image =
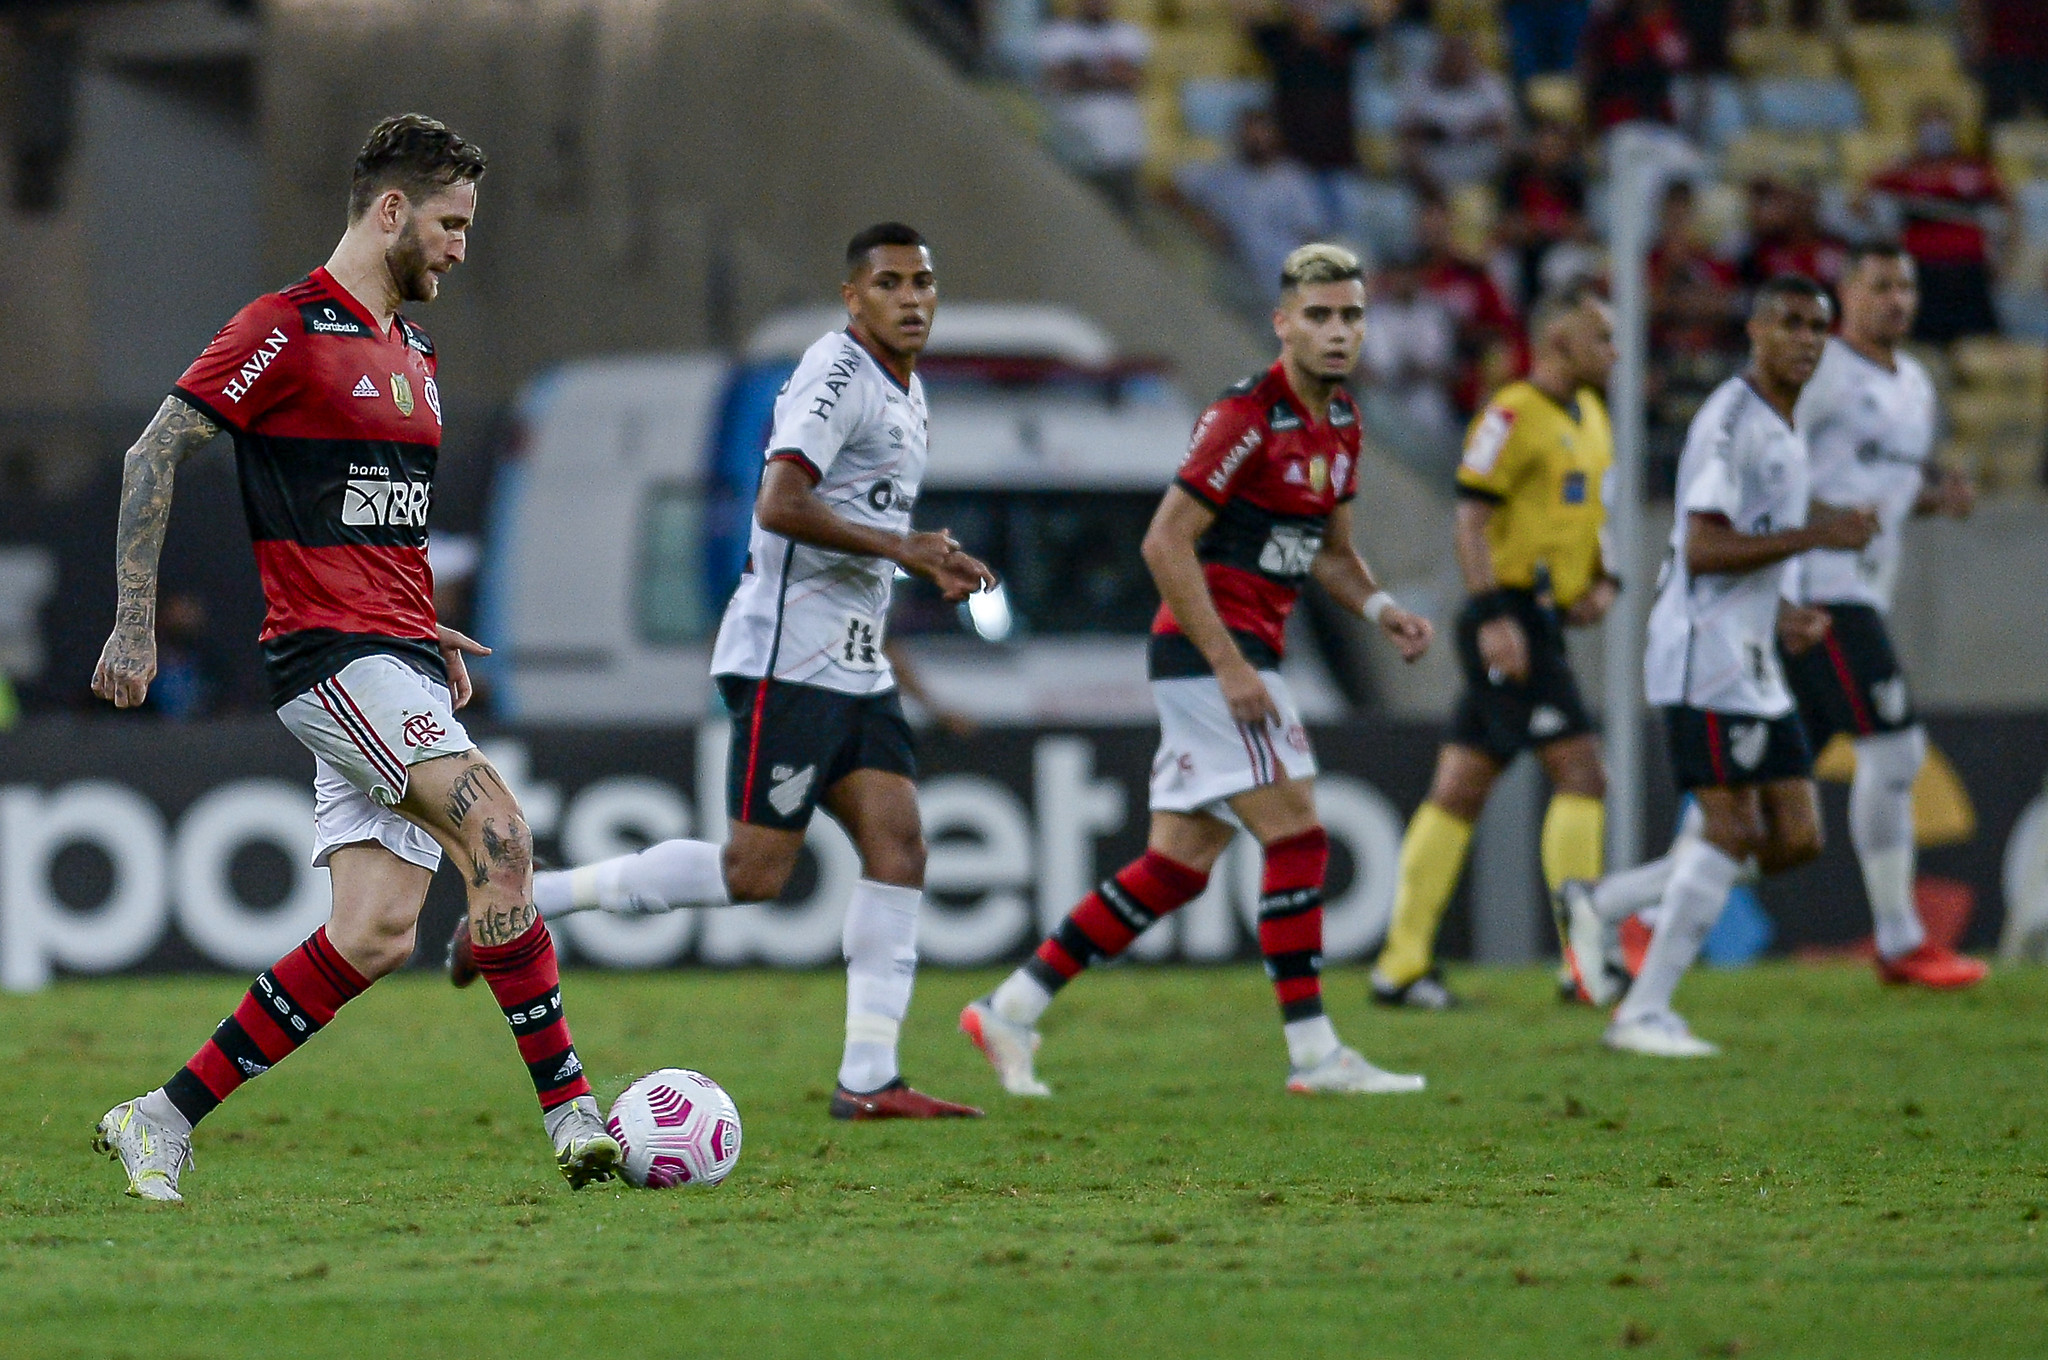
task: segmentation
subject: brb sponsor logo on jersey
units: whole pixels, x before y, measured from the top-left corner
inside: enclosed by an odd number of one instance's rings
[[[432,488],[430,482],[394,479],[388,467],[350,464],[340,522],[351,527],[425,527],[427,520]]]

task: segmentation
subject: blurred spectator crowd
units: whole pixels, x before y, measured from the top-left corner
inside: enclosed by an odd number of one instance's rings
[[[1463,424],[1488,391],[1525,362],[1520,318],[1544,289],[1606,268],[1605,142],[1615,127],[1644,123],[1695,146],[1705,170],[1668,190],[1650,257],[1652,451],[1669,465],[1698,402],[1740,364],[1748,292],[1771,275],[1792,269],[1832,283],[1855,241],[1899,239],[1919,262],[1923,296],[1916,349],[1944,385],[1949,429],[1943,456],[1998,494],[2041,495],[2048,428],[2048,0],[1222,0],[1058,0],[1008,59],[1043,99],[1055,151],[1125,211],[1173,210],[1215,247],[1219,291],[1252,316],[1262,312],[1286,251],[1313,237],[1348,241],[1373,264],[1373,298],[1363,376],[1368,413],[1390,446],[1431,476],[1448,475]]]

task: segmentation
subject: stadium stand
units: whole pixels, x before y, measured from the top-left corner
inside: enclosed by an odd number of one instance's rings
[[[1954,7],[1929,4],[1882,13],[1920,15],[1909,22],[1844,22],[1848,9],[1830,10],[1818,25],[1794,26],[1787,5],[1762,5],[1763,24],[1736,29],[1725,43],[1726,68],[1696,51],[1684,57],[1670,91],[1670,121],[1709,152],[1713,169],[1695,188],[1696,227],[1716,256],[1734,265],[1755,253],[1743,195],[1767,183],[1812,196],[1828,242],[1896,235],[1904,219],[1899,195],[1875,191],[1873,182],[1926,154],[1922,125],[1945,113],[1957,158],[1987,158],[2000,187],[1976,214],[1985,230],[2000,335],[1958,338],[1952,354],[1930,353],[1932,371],[1951,375],[1952,436],[1943,455],[1980,473],[1987,494],[2007,498],[2043,496],[2048,324],[2048,108],[1987,126],[1983,72],[1963,57],[1975,50]],[[1184,165],[1230,155],[1237,118],[1271,99],[1270,76],[1250,35],[1254,25],[1312,10],[1370,28],[1372,39],[1357,50],[1353,100],[1359,170],[1329,177],[1327,230],[1385,260],[1413,252],[1418,186],[1398,144],[1403,85],[1428,69],[1441,34],[1459,33],[1491,70],[1510,72],[1509,36],[1499,0],[1437,0],[1422,20],[1413,6],[1300,6],[1244,0],[1116,0],[1116,16],[1148,27],[1156,47],[1143,92],[1149,140],[1143,176],[1155,190],[1171,184]],[[1505,182],[1445,186],[1459,244],[1516,305],[1559,268],[1601,262],[1576,239],[1531,241],[1520,202],[1505,200]],[[1519,82],[1519,152],[1544,122],[1582,130],[1587,215],[1601,226],[1600,137],[1586,131],[1591,103],[1580,75],[1551,70]],[[1647,8],[1629,10],[1633,33],[1666,36],[1673,46],[1643,66],[1670,65],[1689,38]],[[1928,270],[1930,293],[1955,286],[1939,267]],[[1686,387],[1698,382],[1697,356],[1684,356]],[[1587,42],[1613,44],[1613,22]],[[1659,411],[1665,422],[1689,414],[1682,406]],[[1071,0],[1054,0],[1052,13],[1070,12]],[[1547,271],[1541,256],[1563,251]]]

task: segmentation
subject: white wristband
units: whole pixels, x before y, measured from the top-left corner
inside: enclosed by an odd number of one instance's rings
[[[1372,594],[1364,603],[1361,609],[1362,615],[1371,622],[1378,624],[1387,610],[1396,606],[1396,600],[1386,590],[1379,590]]]

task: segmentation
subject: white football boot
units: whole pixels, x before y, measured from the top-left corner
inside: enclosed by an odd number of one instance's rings
[[[1618,926],[1603,920],[1594,909],[1591,883],[1571,878],[1562,884],[1553,900],[1553,911],[1561,943],[1580,997],[1592,1006],[1605,1007],[1617,1001],[1629,980],[1621,948]]]
[[[1700,1058],[1716,1056],[1721,1052],[1719,1046],[1693,1035],[1685,1021],[1675,1012],[1667,1010],[1626,1021],[1617,1018],[1609,1024],[1603,1035],[1603,1043],[1611,1049],[1651,1056],[1673,1058]]]
[[[1288,1091],[1296,1093],[1393,1094],[1419,1092],[1426,1088],[1426,1079],[1423,1075],[1394,1073],[1379,1069],[1354,1050],[1340,1046],[1335,1052],[1313,1067],[1292,1070],[1286,1084]]]
[[[178,1133],[153,1120],[137,1108],[138,1100],[129,1100],[108,1111],[97,1124],[92,1143],[95,1150],[121,1162],[127,1177],[127,1195],[147,1200],[182,1204],[178,1181],[182,1169],[192,1163],[190,1135]]]
[[[996,1013],[989,999],[985,997],[969,1003],[960,1014],[959,1027],[991,1063],[1006,1093],[1025,1097],[1050,1097],[1052,1089],[1036,1077],[1034,1071],[1034,1056],[1039,1046],[1040,1036],[1034,1028],[1006,1020]]]
[[[611,1179],[616,1175],[622,1155],[622,1148],[607,1130],[594,1097],[586,1094],[544,1113],[544,1125],[555,1149],[558,1166],[572,1190]]]

